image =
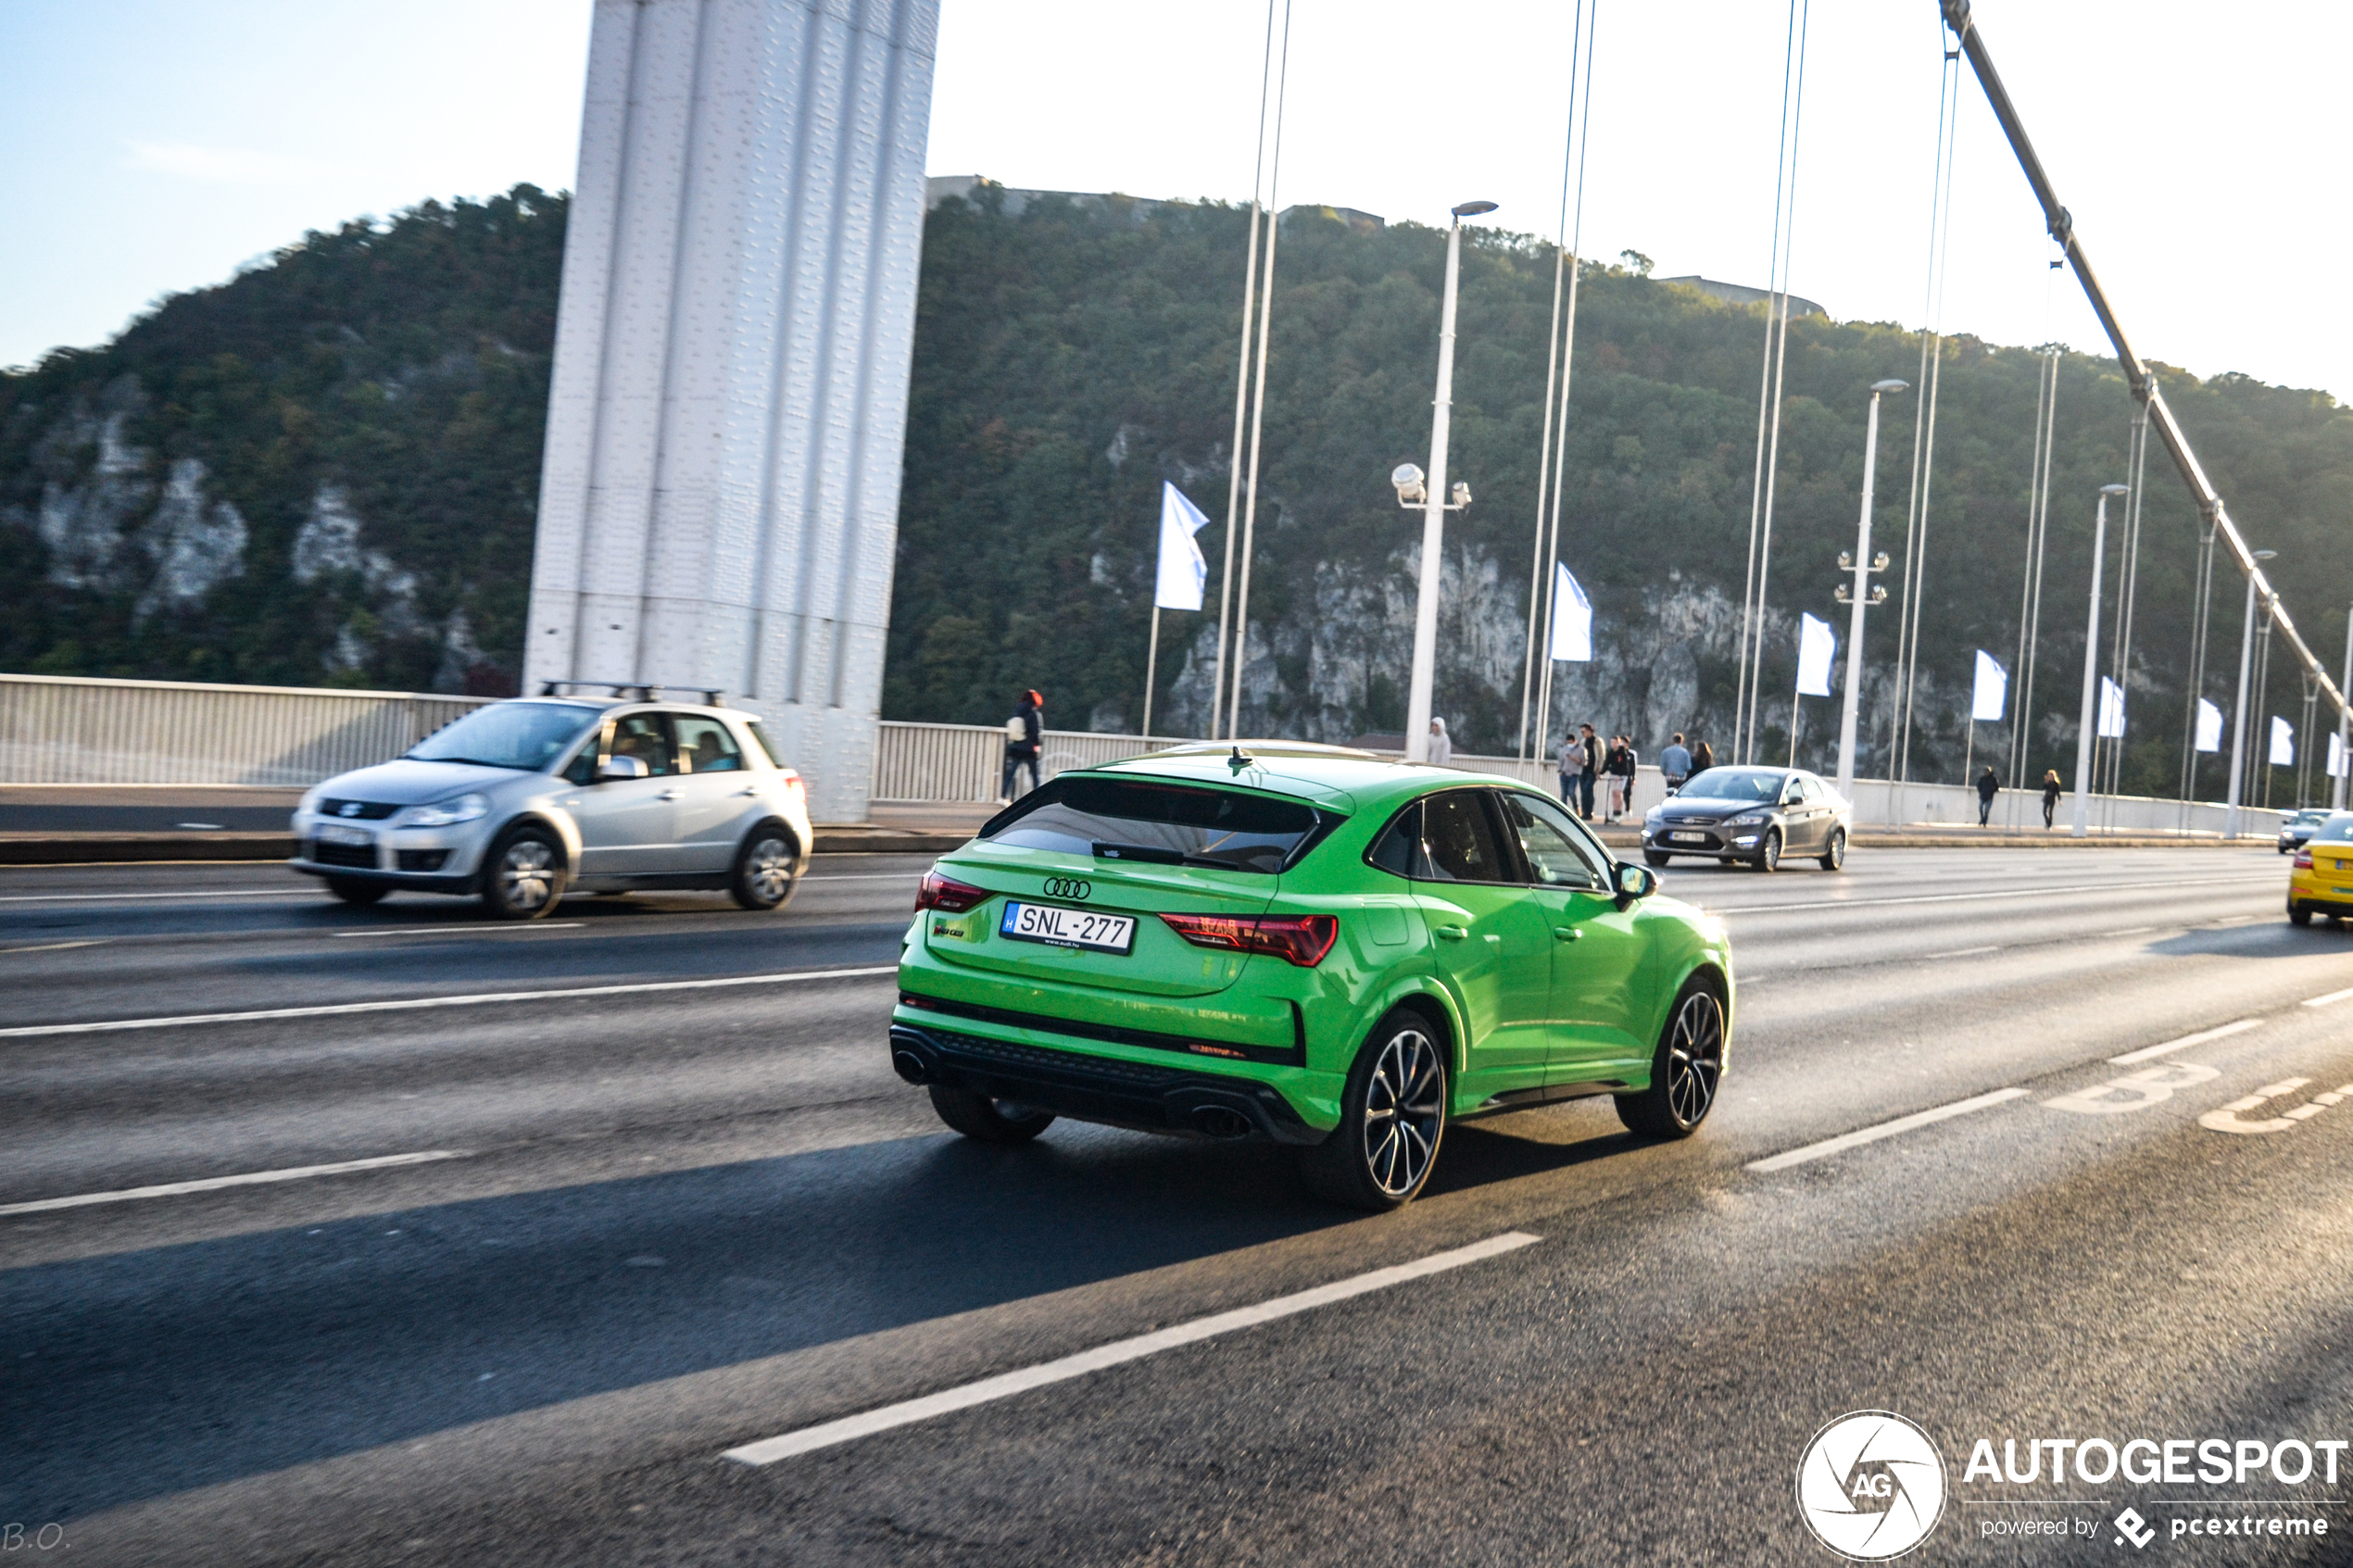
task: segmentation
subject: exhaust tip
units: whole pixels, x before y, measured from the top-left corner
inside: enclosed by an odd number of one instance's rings
[[[1249,1136],[1255,1129],[1250,1118],[1231,1108],[1218,1105],[1208,1105],[1197,1108],[1190,1118],[1195,1130],[1208,1137],[1224,1140],[1238,1139]]]
[[[892,1064],[898,1075],[909,1085],[923,1085],[931,1082],[932,1075],[929,1068],[918,1053],[909,1048],[902,1047],[893,1050]]]

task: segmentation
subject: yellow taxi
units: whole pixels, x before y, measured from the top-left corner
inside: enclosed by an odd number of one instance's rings
[[[2310,839],[2296,852],[2286,899],[2286,912],[2292,923],[2308,926],[2315,913],[2338,922],[2353,920],[2353,811],[2339,811],[2333,814],[2312,833]]]

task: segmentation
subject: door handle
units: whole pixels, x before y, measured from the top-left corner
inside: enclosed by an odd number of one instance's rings
[[[673,801],[681,797],[681,791],[673,787],[661,792],[656,798],[665,801]]]
[[[1554,935],[1558,941],[1572,942],[1581,939],[1582,934],[1581,928],[1567,926],[1558,926],[1554,928]]]
[[[1435,935],[1443,940],[1459,941],[1466,939],[1469,934],[1466,928],[1454,925],[1440,925],[1433,928]]]

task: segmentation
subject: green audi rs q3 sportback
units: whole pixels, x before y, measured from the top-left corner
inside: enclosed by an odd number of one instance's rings
[[[928,1091],[943,1122],[975,1139],[1017,1143],[1062,1117],[1209,1138],[1259,1137],[1299,1147],[1308,1185],[1327,1198],[1378,1210],[1408,1202],[1428,1180],[1448,1121],[1608,1093],[1627,1127],[1655,1137],[1688,1135],[1710,1111],[1724,1069],[1734,991],[1729,943],[1719,922],[1657,892],[1654,872],[1619,861],[1552,798],[1512,781],[1339,753],[1261,747],[1254,755],[1165,754],[1061,775],[1004,810],[925,877],[901,962],[890,1041],[896,1071]]]

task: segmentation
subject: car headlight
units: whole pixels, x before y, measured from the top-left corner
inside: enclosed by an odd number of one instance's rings
[[[297,812],[309,813],[315,812],[324,795],[324,784],[313,786],[303,794],[298,802],[296,809]]]
[[[469,793],[450,800],[410,808],[403,815],[402,827],[442,827],[464,822],[483,817],[490,807],[487,797],[480,793]]]
[[[1730,819],[1727,825],[1733,826],[1749,826],[1764,824],[1770,821],[1770,813],[1744,813]]]

